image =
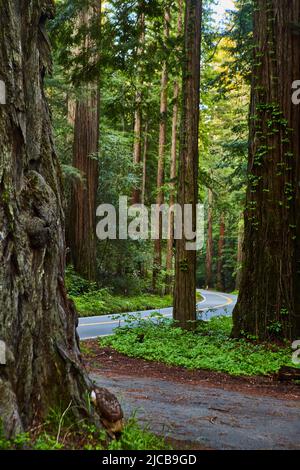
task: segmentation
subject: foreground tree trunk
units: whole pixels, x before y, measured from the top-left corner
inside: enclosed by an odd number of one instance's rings
[[[83,95],[77,100],[75,118],[73,153],[73,166],[79,170],[83,176],[83,180],[74,182],[71,206],[71,234],[70,238],[71,256],[74,267],[77,273],[91,281],[96,281],[97,277],[97,262],[96,250],[97,246],[96,233],[96,220],[97,194],[99,173],[98,162],[99,140],[99,110],[100,96],[98,82],[94,83],[88,83],[82,87],[81,94]],[[80,23],[88,25],[90,18],[94,15],[101,17],[101,2],[99,2],[97,7],[92,8],[87,12],[81,14]],[[88,37],[83,47],[87,49],[92,45]]]
[[[213,193],[211,189],[209,189],[208,192],[208,235],[206,249],[206,285],[209,289],[212,285],[212,274],[213,252]]]
[[[53,3],[49,0],[7,0],[0,3],[0,76],[7,86],[7,104],[0,107],[0,331],[0,340],[5,343],[5,360],[0,365],[0,418],[6,435],[10,436],[45,418],[50,408],[66,407],[72,400],[74,413],[81,417],[88,415],[85,392],[89,392],[91,385],[82,368],[75,329],[76,315],[72,304],[68,301],[64,285],[65,250],[64,239],[64,216],[62,206],[59,165],[54,150],[48,109],[43,90],[43,82],[45,74],[50,65],[50,51],[45,29],[45,20],[53,14]]]
[[[245,219],[245,241],[244,266],[241,283],[239,300],[234,312],[234,322],[233,335],[239,337],[246,333],[257,336],[261,341],[276,338],[295,339],[300,336],[300,168],[299,160],[300,144],[300,107],[292,104],[291,97],[291,86],[294,80],[299,79],[300,59],[299,37],[293,26],[300,24],[300,3],[296,0],[258,0],[255,16],[255,60],[252,90],[252,102],[249,162],[249,181]]]
[[[159,139],[158,161],[157,174],[157,191],[156,204],[159,208],[164,202],[164,193],[162,188],[164,184],[165,166],[165,152],[167,133],[167,121],[168,99],[168,64],[166,58],[163,62],[163,66],[161,80],[160,114]],[[154,244],[154,258],[153,281],[153,290],[156,290],[157,277],[161,269],[162,261],[162,216],[161,212],[157,211],[158,225],[158,236]],[[164,29],[164,35],[165,45],[169,37],[170,27],[170,13],[169,8],[167,8],[164,20],[165,24]]]
[[[170,179],[171,185],[169,207],[173,207],[176,201],[176,188],[177,166],[177,151],[179,111],[180,85],[178,77],[174,82],[173,99],[172,133],[171,152],[171,160]],[[174,231],[174,212],[169,210],[168,227],[168,234],[167,249],[166,264],[167,276],[166,289],[167,293],[171,293],[173,289],[172,285],[173,281],[171,273],[173,266]],[[177,33],[179,39],[182,34],[183,0],[178,0],[178,12]]]
[[[183,69],[183,98],[181,132],[179,164],[179,177],[178,202],[183,208],[185,204],[193,204],[193,229],[196,230],[196,205],[198,201],[198,174],[199,152],[198,147],[199,125],[200,71],[200,63],[202,4],[202,0],[186,0],[185,29],[185,57]],[[181,240],[177,240],[176,245],[175,282],[174,311],[174,318],[178,325],[186,329],[194,329],[196,317],[196,251],[187,251],[186,246],[187,241],[184,235]]]

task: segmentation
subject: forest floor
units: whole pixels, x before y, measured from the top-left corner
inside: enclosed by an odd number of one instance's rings
[[[177,440],[183,449],[183,442],[191,449],[300,449],[299,433],[300,429],[300,387],[296,384],[282,384],[276,380],[276,376],[242,377],[234,377],[224,373],[187,369],[125,356],[109,348],[100,348],[97,341],[90,340],[84,343],[89,353],[85,355],[86,364],[92,378],[98,386],[104,386],[112,390],[119,397],[127,418],[135,414],[141,426],[148,426],[153,433],[167,437],[172,441]]]

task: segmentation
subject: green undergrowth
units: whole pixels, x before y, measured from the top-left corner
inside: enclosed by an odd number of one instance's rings
[[[232,326],[232,319],[227,317],[219,317],[207,322],[200,322],[196,332],[187,332],[172,325],[171,321],[159,319],[155,323],[136,318],[133,329],[130,323],[125,327],[117,329],[114,336],[99,339],[101,347],[108,346],[127,356],[141,358],[151,361],[156,361],[170,365],[181,366],[191,369],[203,369],[226,373],[236,376],[245,376],[266,375],[275,373],[284,365],[291,365],[292,351],[290,347],[281,347],[274,344],[258,344],[245,340],[238,340],[230,338]]]
[[[127,296],[112,295],[107,289],[103,289],[87,293],[80,296],[71,296],[72,300],[73,300],[80,315],[84,317],[128,312],[141,311],[153,309],[158,309],[170,307],[172,304],[172,297],[169,295],[160,297],[155,295],[147,294],[127,297]]]
[[[79,315],[83,317],[122,313],[143,311],[153,309],[159,309],[171,307],[174,300],[171,295],[155,295],[147,293],[143,293],[135,295],[115,295],[110,289],[106,288],[99,289],[95,283],[90,283],[76,274],[72,268],[68,268],[66,275],[66,285],[69,296],[74,302]],[[197,292],[197,300],[199,303],[202,299],[201,295]]]
[[[98,430],[95,426],[81,422],[80,426],[67,422],[63,426],[58,422],[56,427],[48,421],[44,425],[39,433],[34,433],[30,432],[17,435],[14,439],[8,440],[4,437],[2,430],[0,428],[0,450],[17,450],[21,449],[38,450],[170,450],[171,446],[166,443],[164,439],[153,434],[147,428],[141,429],[134,417],[129,419],[119,439],[113,440],[108,440],[105,430]]]

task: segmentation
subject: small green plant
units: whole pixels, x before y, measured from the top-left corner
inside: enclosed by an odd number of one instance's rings
[[[111,442],[108,447],[108,450],[171,450],[170,446],[166,444],[165,439],[158,437],[152,433],[147,428],[141,429],[138,424],[135,418],[133,416],[127,423],[120,439]]]
[[[28,433],[21,433],[17,434],[14,438],[10,440],[5,437],[3,430],[3,425],[1,421],[0,424],[0,450],[15,450],[22,449],[28,446],[29,442],[30,442],[30,438]]]
[[[278,321],[273,321],[275,322],[270,323],[268,327],[267,328],[271,335],[275,337],[278,337],[281,333],[283,329],[283,327],[282,323]]]

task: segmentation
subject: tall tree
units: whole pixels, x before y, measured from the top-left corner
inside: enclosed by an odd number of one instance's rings
[[[162,66],[161,85],[160,108],[159,142],[157,174],[157,191],[156,204],[158,208],[161,207],[164,202],[164,194],[163,190],[165,170],[165,158],[167,134],[167,121],[168,99],[168,84],[169,82],[168,77],[168,62],[166,58],[164,58]],[[153,288],[156,289],[157,276],[160,271],[162,263],[162,213],[157,208],[158,235],[154,245],[154,258],[153,281]],[[170,29],[170,10],[167,4],[164,19],[164,46],[166,49],[166,44],[169,37]]]
[[[148,121],[146,118],[146,121],[144,129],[144,133],[143,152],[143,166],[142,187],[142,198],[141,200],[142,204],[145,204],[146,194],[147,171],[147,160],[149,143],[148,128]]]
[[[170,179],[171,185],[169,207],[173,207],[176,201],[176,188],[177,166],[177,152],[179,111],[180,83],[178,77],[175,80],[173,90],[173,104],[172,127],[171,157]],[[174,212],[169,210],[168,229],[167,254],[166,259],[167,281],[167,288],[170,293],[172,284],[170,276],[170,272],[172,271],[173,263],[174,228]],[[177,32],[178,39],[182,36],[183,19],[183,0],[178,0],[178,9]],[[178,52],[180,52],[179,48]]]
[[[244,223],[243,219],[241,219],[238,226],[238,237],[237,258],[237,267],[236,278],[236,282],[235,286],[236,290],[239,290],[241,281],[242,268],[244,256],[243,254],[244,234]]]
[[[51,408],[68,405],[72,401],[72,411],[79,416],[88,416],[86,393],[90,391],[91,385],[82,368],[75,330],[76,314],[66,294],[64,283],[65,254],[64,235],[64,219],[59,164],[54,150],[49,112],[44,93],[44,77],[51,64],[49,45],[45,28],[46,19],[53,15],[53,2],[49,0],[7,0],[0,3],[0,76],[7,86],[7,104],[0,107],[0,287],[0,340],[5,343],[5,359],[0,366],[0,420],[7,437],[22,430],[44,418]]]
[[[135,166],[139,169],[141,163],[142,151],[142,93],[141,88],[143,84],[141,67],[139,66],[137,73],[138,75],[138,82],[135,100],[134,132],[134,137],[133,160]],[[144,1],[139,1],[139,13],[138,24],[140,32],[140,36],[137,51],[137,60],[140,65],[140,58],[143,52],[144,45],[145,39],[145,20],[144,5]],[[141,200],[141,190],[138,188],[134,188],[133,195],[133,204],[140,204]]]
[[[220,292],[224,290],[223,269],[223,258],[224,254],[225,238],[225,217],[223,212],[222,211],[220,218],[219,234],[218,251],[217,273],[217,288]]]
[[[207,238],[206,257],[206,284],[207,288],[211,287],[212,283],[212,275],[213,253],[213,193],[211,189],[208,189],[208,234]]]
[[[299,185],[300,175],[299,153],[300,149],[300,108],[291,103],[291,83],[299,78],[300,60],[299,37],[292,25],[300,24],[300,3],[296,0],[257,0],[254,18],[254,56],[250,126],[249,179],[245,217],[245,244],[244,263],[239,300],[234,312],[234,336],[239,337],[246,333],[253,335],[263,340],[275,337],[294,339],[300,335],[300,189]]]
[[[193,210],[193,227],[196,232],[196,206],[198,199],[198,176],[199,154],[198,144],[199,130],[200,73],[201,32],[202,10],[202,0],[186,0],[184,61],[183,70],[183,96],[179,164],[179,175],[178,202],[183,209],[185,204],[192,204]],[[196,314],[196,251],[187,251],[185,233],[182,238],[176,242],[174,317],[180,327],[191,329],[195,326]]]
[[[97,261],[96,252],[96,214],[98,179],[99,175],[98,167],[99,125],[99,87],[97,81],[89,82],[85,76],[86,83],[81,88],[79,97],[76,104],[73,153],[73,166],[79,170],[83,176],[83,180],[75,180],[73,186],[73,193],[71,203],[71,233],[70,237],[71,255],[75,270],[81,275],[91,281],[96,280]],[[98,18],[100,26],[101,10],[101,1],[91,3],[88,9],[80,13],[79,23],[81,28],[87,28],[92,18]],[[87,52],[93,45],[88,33],[81,47]],[[84,66],[88,69],[91,65],[87,62]]]

